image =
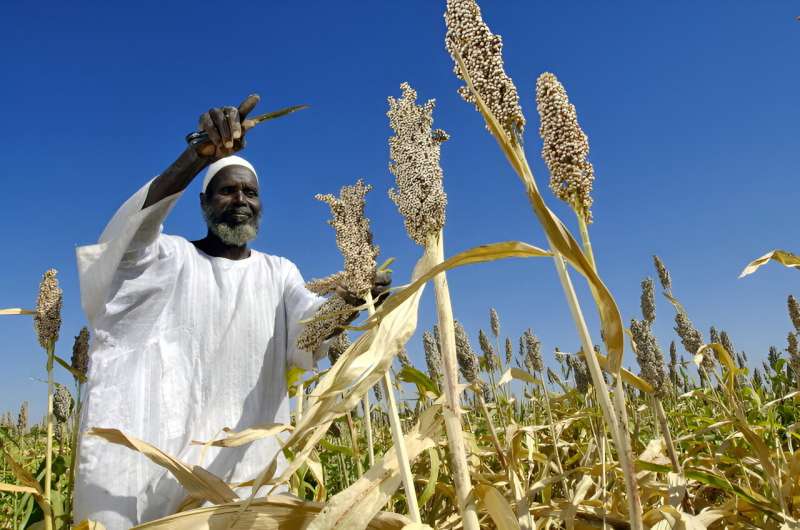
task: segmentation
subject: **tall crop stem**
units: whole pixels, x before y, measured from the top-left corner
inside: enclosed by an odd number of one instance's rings
[[[451,465],[453,472],[453,480],[465,530],[479,530],[479,524],[476,505],[471,494],[472,489],[461,422],[461,410],[459,394],[453,311],[446,276],[443,271],[434,277],[434,285],[441,342],[440,346],[442,359],[445,397],[445,403],[443,408],[445,425],[451,457]],[[430,235],[426,244],[425,252],[431,255],[433,266],[444,261],[443,234],[440,230],[439,233]]]

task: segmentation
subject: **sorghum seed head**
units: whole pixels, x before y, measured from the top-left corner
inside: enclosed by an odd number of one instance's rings
[[[497,370],[499,368],[499,364],[496,353],[487,336],[482,329],[479,332],[479,344],[485,358],[487,364],[487,368],[491,371]]]
[[[85,377],[88,370],[89,355],[88,353],[89,341],[89,332],[87,327],[83,327],[75,338],[71,360],[71,367]]]
[[[676,325],[674,329],[681,339],[682,344],[688,353],[695,355],[703,342],[702,336],[698,330],[694,327],[692,323],[684,313],[680,311],[676,313],[675,320]]]
[[[499,337],[500,325],[499,316],[497,312],[494,308],[490,308],[490,327],[493,335],[497,338]]]
[[[454,321],[456,350],[457,359],[461,373],[465,380],[473,384],[478,378],[478,360],[477,355],[470,344],[468,336],[465,330],[459,321]]]
[[[382,391],[381,386],[381,382],[377,382],[373,387],[373,391],[376,401],[379,402],[383,401]]]
[[[589,148],[588,138],[579,125],[574,105],[570,103],[568,96],[563,86],[553,73],[546,72],[539,76],[536,86],[537,109],[541,119],[540,132],[543,142],[542,156],[550,172],[550,187],[556,197],[566,202],[587,221],[591,223],[592,187],[595,176],[593,166],[587,159]]]
[[[351,292],[357,294],[366,294],[374,284],[375,276],[375,259],[379,252],[378,247],[372,244],[372,233],[369,226],[369,220],[364,216],[366,194],[370,191],[372,187],[358,180],[355,185],[342,187],[338,198],[332,195],[315,195],[317,199],[328,204],[331,208],[332,218],[328,223],[335,229],[337,245],[344,258],[345,264],[344,269],[345,275],[341,284]]]
[[[797,333],[800,333],[800,305],[798,305],[798,302],[793,295],[789,295],[787,300],[788,310],[789,315]]]
[[[390,154],[391,161],[389,168],[396,178],[397,189],[391,189],[388,194],[398,208],[404,220],[404,224],[409,237],[418,244],[424,246],[430,234],[437,234],[444,225],[447,200],[442,183],[443,173],[440,164],[440,144],[449,138],[443,130],[432,130],[434,100],[430,100],[421,106],[416,103],[417,92],[404,82],[401,86],[403,93],[402,97],[398,99],[389,96],[388,100],[390,109],[387,114],[395,134],[389,138]]]
[[[661,260],[656,254],[653,257],[655,268],[656,268],[660,283],[662,287],[665,291],[671,291],[671,279],[670,274]]]
[[[721,339],[719,334],[716,328],[712,325],[710,328],[709,333],[709,339],[711,343],[720,343]]]
[[[585,394],[588,390],[590,382],[590,378],[585,360],[581,353],[577,355],[569,355],[566,357],[566,361],[573,374],[577,390],[582,394]]]
[[[506,337],[505,342],[505,355],[506,365],[510,364],[513,354],[513,346],[512,342],[510,338]]]
[[[647,278],[641,282],[641,290],[642,288],[640,303],[643,319],[652,324],[654,322],[656,313],[655,310],[654,284],[652,278]]]
[[[781,355],[777,347],[771,345],[769,348],[767,360],[768,360],[769,366],[772,370],[777,372],[777,364],[781,356]]]
[[[63,294],[60,288],[56,276],[58,272],[54,269],[49,269],[44,273],[39,290],[34,318],[34,328],[37,334],[38,340],[41,346],[46,349],[54,345],[58,339],[61,323],[61,311]]]
[[[398,354],[398,359],[400,363],[403,367],[408,367],[413,366],[408,355],[406,348],[404,346],[399,349]]]
[[[340,271],[323,278],[313,279],[305,284],[306,289],[318,295],[323,296],[335,292],[337,286],[345,280],[345,271]]]
[[[734,355],[735,349],[733,344],[726,331],[722,330],[719,334],[719,341],[729,354]]]
[[[307,323],[298,336],[297,341],[298,347],[309,352],[314,352],[326,338],[344,327],[347,320],[355,309],[351,306],[339,296],[332,296],[321,305],[317,311],[313,320]],[[328,318],[324,316],[332,315]]]
[[[523,333],[523,337],[525,345],[525,360],[526,366],[531,373],[535,372],[539,372],[543,370],[543,359],[541,353],[541,343],[531,329],[528,329]]]
[[[339,358],[347,349],[350,346],[351,342],[346,332],[342,332],[335,337],[331,342],[327,354],[330,361],[331,365],[335,364]]]
[[[654,387],[656,397],[663,397],[666,393],[668,387],[665,373],[664,360],[663,355],[651,331],[649,322],[646,320],[637,321],[632,319],[630,328],[633,340],[636,346],[635,350],[637,361],[641,369],[641,376]]]
[[[28,414],[28,402],[24,401],[21,405],[18,415],[17,424],[17,428],[20,433],[26,433],[28,429],[28,423],[29,419]]]
[[[53,413],[56,420],[59,424],[67,422],[73,405],[73,399],[67,387],[61,384],[56,383],[56,390],[53,396]]]
[[[441,385],[443,379],[442,362],[438,342],[432,333],[426,330],[423,334],[423,345],[427,367],[430,376],[436,383]]]
[[[465,79],[456,59],[456,53],[460,56],[466,71],[477,93],[503,128],[509,139],[515,139],[523,134],[525,119],[520,108],[518,92],[512,80],[505,73],[502,55],[502,39],[500,35],[493,34],[482,18],[480,9],[475,0],[447,0],[445,18],[447,29],[445,40],[447,49],[455,63],[454,72],[461,80]],[[467,86],[461,86],[458,91],[464,100],[477,105],[475,98]]]
[[[753,376],[752,377],[754,386],[758,387],[762,387],[763,385],[763,380],[760,372],[758,368],[755,368],[753,372]]]
[[[789,354],[788,362],[790,367],[793,371],[795,376],[795,380],[799,383],[797,385],[800,389],[800,351],[798,351],[798,338],[796,334],[790,332],[788,335],[788,344],[787,351]]]

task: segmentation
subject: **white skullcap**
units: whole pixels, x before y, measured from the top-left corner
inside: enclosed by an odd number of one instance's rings
[[[237,165],[248,168],[254,175],[258,181],[257,173],[251,163],[238,156],[232,155],[220,159],[211,164],[208,168],[203,179],[202,188],[201,192],[205,193],[210,182],[219,171],[228,166]]]

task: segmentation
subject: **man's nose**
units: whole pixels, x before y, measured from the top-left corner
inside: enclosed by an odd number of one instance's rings
[[[243,190],[238,190],[234,195],[234,203],[238,205],[239,204],[247,204],[247,199],[245,195]]]

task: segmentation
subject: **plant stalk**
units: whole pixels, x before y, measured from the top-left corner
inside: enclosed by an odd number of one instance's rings
[[[404,441],[402,427],[395,395],[390,375],[388,371],[384,373],[382,384],[389,407],[389,417],[393,442],[397,457],[398,464],[403,482],[410,518],[416,523],[421,525],[422,521],[407,450]],[[365,296],[370,316],[375,313],[374,304],[370,291]]]
[[[664,409],[660,399],[654,396],[656,415],[664,436],[665,444],[667,453],[671,461],[673,467],[673,471],[678,474],[682,474],[682,468],[680,464],[671,434]]]
[[[604,377],[595,353],[590,335],[576,294],[561,254],[553,248],[552,242],[548,241],[553,254],[555,264],[573,319],[575,323],[593,383],[597,391],[598,400],[605,419],[609,426],[614,443],[617,449],[618,457],[625,480],[628,502],[631,530],[643,530],[642,511],[641,502],[638,490],[627,428],[627,414],[624,407],[624,394],[622,387],[621,377],[616,377],[617,385],[615,396],[615,401],[622,402],[623,408],[615,413]]]
[[[460,403],[453,313],[446,275],[443,271],[434,277],[434,284],[438,321],[440,331],[445,399],[443,410],[446,431],[451,458],[451,467],[453,471],[453,480],[465,530],[479,530],[479,524],[476,505],[473,496],[465,445],[461,422],[461,407]],[[439,234],[430,234],[424,251],[432,257],[434,265],[444,261],[443,233],[440,229]]]
[[[45,503],[48,507],[51,506],[52,470],[52,452],[53,430],[53,389],[54,385],[53,378],[54,348],[54,344],[50,343],[47,349],[48,396],[47,415],[46,454],[45,465],[45,473],[44,496]],[[53,526],[52,513],[48,513],[44,513],[45,530],[52,530]],[[45,511],[50,512],[50,510]]]

